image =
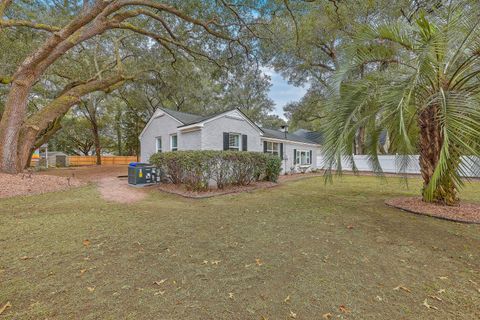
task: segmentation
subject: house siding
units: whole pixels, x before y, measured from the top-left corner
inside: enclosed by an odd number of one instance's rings
[[[309,170],[317,168],[317,156],[319,153],[319,146],[309,145],[303,144],[301,143],[289,142],[283,141],[283,148],[284,156],[287,160],[282,161],[282,172],[285,172],[285,169],[289,174],[290,168],[295,166],[294,163],[294,156],[293,154],[295,149],[298,150],[312,151],[312,157],[311,161],[312,163]],[[263,141],[270,141],[279,143],[279,141],[270,140],[267,138],[261,140],[263,145]]]
[[[177,133],[177,128],[181,123],[167,115],[162,112],[157,112],[154,116],[149,126],[145,130],[140,140],[141,152],[140,151],[141,157],[140,157],[142,162],[148,162],[151,155],[153,155],[156,151],[156,138],[160,136],[162,139],[162,151],[170,151],[170,135],[176,133]],[[180,147],[180,138],[178,138],[178,143]],[[158,117],[161,114],[165,115]]]
[[[259,131],[246,121],[242,119],[236,119],[237,115],[233,114],[233,116],[224,116],[206,123],[202,129],[202,150],[223,150],[223,132],[235,133],[239,133],[243,135],[247,135],[247,147],[248,151],[254,151],[259,152],[263,151],[260,139],[260,135]]]
[[[195,130],[197,131],[183,132],[179,132],[178,137],[178,149],[181,150],[199,150],[201,149],[201,145],[202,131],[200,130]]]
[[[170,136],[177,133],[178,139],[178,150],[223,150],[223,133],[226,132],[247,135],[247,139],[248,151],[263,152],[263,142],[266,141],[281,142],[280,141],[262,137],[259,130],[242,118],[243,116],[237,111],[227,114],[215,119],[206,122],[198,130],[182,132],[181,128],[177,128],[183,124],[170,116],[159,110],[155,114],[151,121],[142,134],[140,139],[141,147],[141,162],[148,162],[151,155],[156,152],[156,138],[162,136],[162,147],[163,151],[171,151]],[[312,159],[311,169],[317,168],[317,158],[320,154],[320,146],[298,143],[290,141],[283,141],[283,151],[288,160],[282,162],[282,171],[290,172],[290,168],[294,166],[294,158],[293,153],[294,149],[301,150],[312,151]],[[240,145],[243,144],[241,139]]]

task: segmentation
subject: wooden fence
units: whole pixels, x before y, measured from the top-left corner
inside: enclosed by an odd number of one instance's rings
[[[134,162],[138,161],[136,156],[101,156],[102,165],[126,165],[130,163],[130,162]],[[69,166],[81,166],[96,165],[96,156],[69,156],[68,158]]]

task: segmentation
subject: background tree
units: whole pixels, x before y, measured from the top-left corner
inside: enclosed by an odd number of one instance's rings
[[[48,144],[50,150],[61,150],[69,154],[76,155],[91,155],[95,144],[93,135],[91,130],[88,130],[89,122],[85,119],[80,117],[70,116],[67,115],[62,121],[62,129],[58,131],[54,138],[50,140]]]
[[[97,91],[111,91],[113,87],[135,78],[139,71],[149,71],[150,65],[119,63],[130,54],[117,49],[114,65],[88,79],[75,76],[62,90],[54,91],[49,85],[44,88],[51,93],[49,101],[36,112],[29,114],[28,106],[35,86],[41,83],[48,85],[49,77],[56,64],[69,59],[71,54],[83,52],[82,44],[89,44],[86,49],[93,46],[90,42],[102,36],[138,34],[151,39],[138,48],[142,51],[158,51],[170,54],[169,63],[184,59],[208,60],[220,66],[226,65],[229,60],[238,55],[252,54],[252,39],[256,39],[256,28],[262,25],[260,19],[269,15],[263,13],[267,4],[253,1],[237,6],[222,1],[218,4],[209,2],[187,1],[169,3],[147,0],[109,0],[54,2],[37,1],[13,3],[9,0],[2,0],[0,7],[0,28],[29,28],[36,34],[31,49],[18,59],[18,63],[6,74],[2,74],[0,82],[9,86],[0,123],[0,171],[14,173],[23,169],[39,135],[74,105],[78,104],[82,96]],[[114,52],[114,46],[110,46],[110,52]],[[269,9],[274,3],[268,3]]]
[[[420,1],[402,0],[393,2],[386,0],[362,1],[346,0],[344,1],[301,1],[289,3],[289,10],[285,10],[276,14],[272,22],[272,29],[276,36],[270,41],[262,41],[262,48],[267,61],[291,83],[308,87],[307,93],[301,100],[287,105],[284,109],[285,115],[290,122],[292,128],[302,128],[322,131],[323,118],[325,114],[325,103],[335,81],[334,76],[341,66],[349,62],[348,48],[354,40],[357,29],[365,25],[377,25],[401,17],[408,24],[407,18],[411,20],[423,8],[430,10],[439,6],[442,1]],[[355,137],[353,152],[359,154],[364,154],[367,137],[364,128],[359,127]],[[353,78],[360,78],[366,76],[373,68],[360,67],[348,75]]]

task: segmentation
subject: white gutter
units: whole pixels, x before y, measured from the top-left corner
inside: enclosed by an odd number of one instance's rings
[[[262,140],[278,142],[285,142],[295,144],[313,146],[318,147],[322,147],[321,146],[320,144],[310,143],[299,142],[291,140],[285,139],[280,139],[264,137],[261,137]]]

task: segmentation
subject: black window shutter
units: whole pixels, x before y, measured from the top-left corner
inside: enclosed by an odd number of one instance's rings
[[[294,156],[293,164],[297,164],[296,149],[292,150],[295,152],[293,152]]]
[[[283,148],[283,143],[280,143],[280,157],[283,161],[283,151],[284,153]]]
[[[223,135],[223,150],[229,150],[229,134],[228,132],[224,132]]]
[[[310,164],[314,163],[313,162],[312,155],[312,150],[308,151],[310,152]]]
[[[267,141],[264,141],[263,146],[263,152],[266,153],[267,153]]]
[[[242,135],[242,151],[247,151],[247,135]]]

